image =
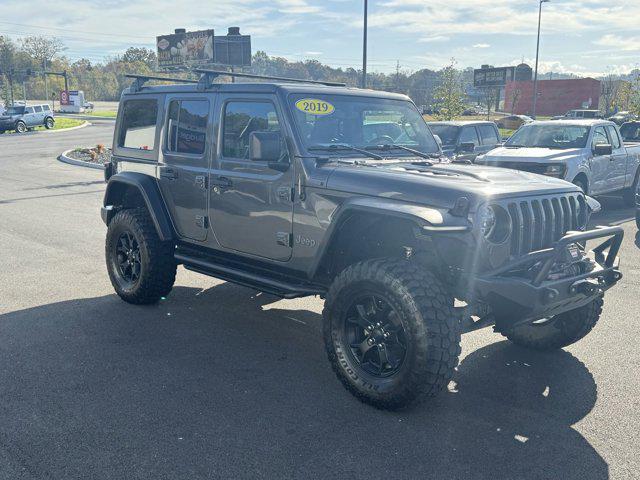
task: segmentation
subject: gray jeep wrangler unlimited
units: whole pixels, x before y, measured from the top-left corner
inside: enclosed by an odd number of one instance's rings
[[[569,182],[524,172],[443,161],[441,151],[415,105],[406,96],[337,86],[282,81],[270,83],[213,83],[217,73],[202,71],[201,81],[180,85],[144,86],[150,77],[138,77],[122,96],[114,135],[112,163],[106,166],[107,185],[102,216],[107,225],[106,260],[110,280],[121,299],[134,304],[152,304],[171,292],[177,266],[287,298],[315,295],[324,297],[324,340],[331,365],[344,386],[361,400],[381,408],[401,408],[422,395],[435,395],[450,382],[460,354],[460,334],[490,326],[518,345],[543,350],[562,348],[581,339],[594,327],[602,311],[604,292],[620,280],[617,257],[623,234],[621,227],[586,229],[592,206],[598,204]],[[588,240],[598,240],[591,251],[585,249]]]

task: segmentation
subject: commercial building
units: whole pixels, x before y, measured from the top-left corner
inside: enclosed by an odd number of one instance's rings
[[[572,109],[598,109],[601,91],[601,81],[591,78],[583,78],[580,79],[538,80],[538,86],[537,115],[548,116],[563,114]],[[533,81],[513,81],[507,83],[505,87],[504,106],[504,111],[527,115],[531,115],[533,100]]]

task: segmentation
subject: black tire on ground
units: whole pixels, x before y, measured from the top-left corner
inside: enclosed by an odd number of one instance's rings
[[[581,188],[581,189],[585,194],[589,193],[587,191],[587,187],[586,183],[583,179],[579,178],[575,179],[574,178],[573,184]]]
[[[603,306],[603,297],[598,297],[590,303],[584,306],[553,317],[540,323],[530,323],[522,325],[503,335],[516,344],[524,347],[542,351],[556,350],[575,343],[583,338],[593,329],[601,315]]]
[[[46,118],[44,125],[46,129],[51,129],[53,128],[55,123],[53,118],[49,117]]]
[[[636,216],[635,214],[637,228],[640,230],[640,209],[636,209]]]
[[[626,206],[631,207],[636,206],[636,195],[639,194],[640,187],[639,183],[640,179],[640,170],[636,175],[634,182],[631,187],[628,188],[623,191],[623,200]]]
[[[105,249],[107,268],[111,282],[117,294],[126,302],[134,304],[152,304],[158,302],[160,298],[168,295],[174,284],[176,272],[176,263],[173,256],[174,246],[173,242],[164,242],[160,240],[150,217],[144,208],[124,210],[117,213],[111,221],[107,232]]]
[[[423,396],[433,396],[446,387],[454,372],[460,352],[460,332],[458,315],[454,310],[454,299],[433,275],[406,261],[396,260],[371,260],[351,265],[336,277],[327,294],[323,313],[324,341],[329,360],[336,375],[346,388],[361,401],[383,409],[398,409],[406,406]],[[383,339],[384,347],[368,347],[359,337],[352,344],[354,332],[358,335],[376,335],[378,339],[389,334],[389,340]],[[373,298],[367,309],[358,304],[360,298]],[[367,334],[367,328],[377,329]],[[348,318],[356,312],[355,318]],[[364,354],[362,348],[368,349]]]
[[[19,121],[16,123],[15,130],[18,133],[24,133],[28,130],[26,125],[23,121]]]

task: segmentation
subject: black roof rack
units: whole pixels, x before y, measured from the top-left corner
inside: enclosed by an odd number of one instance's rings
[[[347,85],[345,83],[310,80],[273,76],[260,75],[244,73],[213,70],[205,69],[192,69],[193,72],[202,74],[200,82],[206,88],[210,87],[214,79],[220,76],[230,76],[235,77],[268,80],[272,80],[290,83],[292,82],[297,83],[318,84],[328,86],[336,86],[343,87]]]
[[[136,79],[130,88],[135,92],[140,91],[143,86],[147,81],[154,80],[166,81],[182,83],[199,84],[198,80],[178,78],[174,77],[167,77],[148,75],[128,74],[124,77]]]

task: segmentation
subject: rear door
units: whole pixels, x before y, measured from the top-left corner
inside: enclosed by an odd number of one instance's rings
[[[37,125],[43,125],[44,123],[44,113],[43,109],[41,105],[37,105],[33,107],[34,109],[34,124]]]
[[[293,225],[293,170],[286,147],[282,145],[282,157],[279,163],[289,167],[284,171],[274,170],[265,162],[251,160],[249,154],[249,141],[251,133],[263,131],[282,131],[283,115],[275,96],[271,94],[227,94],[221,95],[216,114],[219,124],[217,157],[210,174],[210,197],[209,210],[212,228],[217,240],[223,247],[242,253],[279,261],[286,261],[291,257]]]
[[[25,124],[29,127],[32,127],[37,125],[37,124],[34,107],[32,106],[27,106],[29,107],[25,107],[25,112],[23,116],[23,120]]]
[[[159,182],[165,202],[173,220],[174,226],[181,237],[203,242],[207,237],[208,223],[206,212],[208,197],[207,187],[209,140],[211,136],[211,115],[215,96],[199,94],[183,94],[181,95],[167,95],[165,105],[165,115],[162,139],[162,161],[159,167]]]

